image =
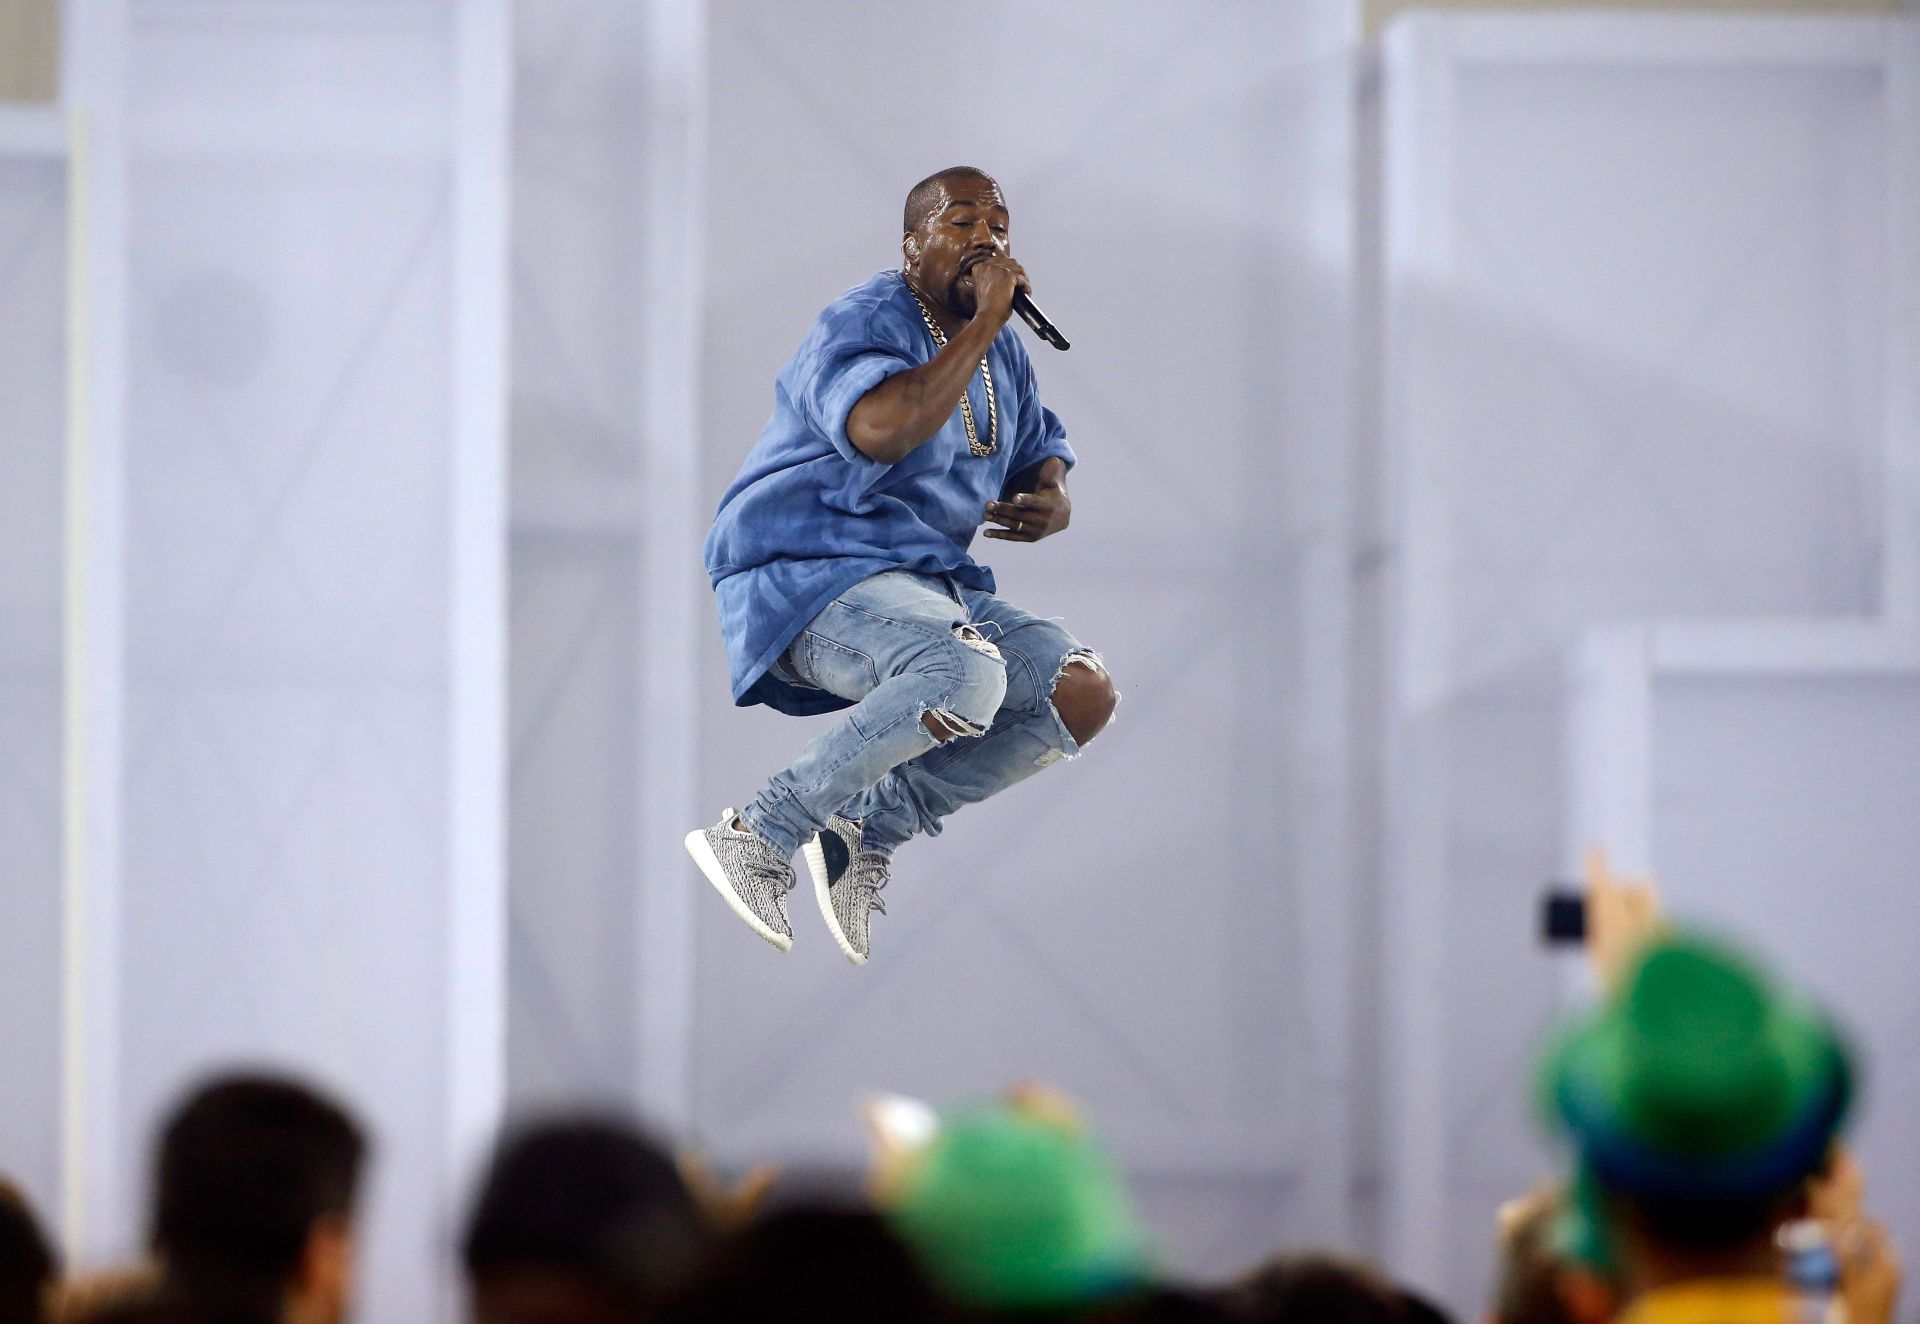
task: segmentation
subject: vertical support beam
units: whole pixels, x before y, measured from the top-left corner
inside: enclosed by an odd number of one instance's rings
[[[1384,445],[1393,561],[1387,589],[1387,794],[1384,875],[1383,1114],[1386,1185],[1383,1229],[1388,1262],[1397,1277],[1429,1291],[1443,1287],[1446,1269],[1448,1110],[1445,984],[1449,958],[1446,903],[1450,777],[1451,621],[1448,474],[1427,437],[1445,434],[1446,393],[1429,388],[1446,321],[1432,305],[1451,284],[1452,243],[1446,201],[1450,195],[1452,94],[1451,27],[1444,19],[1420,18],[1399,23],[1384,44],[1385,368]]]
[[[74,0],[69,7],[63,81],[70,119],[68,373],[64,614],[63,887],[63,1036],[62,1235],[68,1254],[79,1267],[95,1264],[123,1250],[133,1231],[123,1170],[130,1158],[117,1145],[118,970],[124,669],[124,522],[128,148],[125,110],[128,22],[126,0]]]
[[[641,452],[647,505],[640,536],[640,757],[636,899],[639,935],[637,1093],[641,1107],[656,1124],[683,1133],[691,1119],[691,1035],[695,895],[679,840],[713,808],[697,805],[693,790],[699,757],[696,666],[708,614],[694,566],[704,524],[699,488],[706,142],[706,9],[704,0],[648,0],[646,27],[646,176],[642,297],[645,326]]]
[[[1309,1085],[1304,1095],[1307,1154],[1300,1166],[1302,1238],[1331,1246],[1357,1243],[1355,1137],[1363,1131],[1355,1104],[1356,993],[1361,991],[1354,934],[1362,911],[1348,882],[1354,871],[1353,592],[1356,314],[1358,75],[1350,13],[1326,20],[1313,37],[1310,72],[1294,73],[1313,89],[1293,170],[1314,181],[1338,180],[1337,200],[1313,208],[1309,238],[1326,292],[1318,297],[1282,300],[1283,344],[1315,347],[1273,376],[1271,404],[1284,432],[1318,439],[1258,476],[1274,503],[1291,503],[1286,524],[1301,533],[1297,551],[1298,615],[1263,628],[1297,633],[1301,692],[1291,714],[1298,742],[1282,764],[1304,810],[1290,846],[1299,931],[1312,937],[1297,952],[1303,964]],[[1254,195],[1257,205],[1284,214],[1283,173],[1265,171]],[[1268,49],[1279,49],[1292,29],[1290,13],[1281,22],[1269,15]],[[1267,270],[1285,271],[1288,264],[1276,238],[1267,252]]]
[[[175,804],[129,776],[122,729],[126,695],[178,699],[182,683],[126,649],[129,624],[183,615],[184,601],[138,579],[124,586],[130,529],[122,513],[131,460],[168,458],[195,427],[145,396],[137,419],[125,405],[130,377],[154,367],[130,332],[132,220],[180,215],[164,171],[145,168],[174,149],[132,132],[129,65],[179,69],[192,54],[167,38],[207,34],[210,58],[224,49],[217,21],[252,17],[238,0],[180,22],[181,6],[73,0],[68,85],[75,125],[65,652],[63,1220],[69,1250],[84,1267],[134,1250],[146,1136],[157,1092],[214,1065],[263,1056],[340,1081],[392,1141],[384,1171],[406,1170],[369,1209],[370,1309],[400,1318],[453,1317],[449,1264],[435,1281],[412,1269],[436,1243],[435,1222],[415,1211],[449,1212],[500,1114],[504,1070],[504,797],[506,148],[510,45],[507,0],[455,0],[397,21],[363,5],[373,44],[436,74],[430,94],[394,104],[393,126],[423,212],[415,245],[394,248],[391,296],[360,330],[369,346],[396,325],[418,369],[407,403],[444,405],[445,433],[412,436],[414,472],[447,477],[417,497],[418,528],[432,529],[448,575],[418,595],[406,650],[380,656],[373,687],[395,680],[414,725],[392,743],[404,762],[437,780],[430,821],[362,817],[351,793],[368,785],[359,734],[334,745],[288,709],[246,716],[245,729],[305,741],[315,770],[286,810],[315,832],[343,822],[391,825],[390,840],[363,833],[336,859],[387,864],[431,893],[394,908],[383,894],[363,914],[405,911],[405,1007],[307,971],[236,969],[209,997],[180,996],[187,1014],[257,997],[260,1014],[205,1025],[179,1050],[151,1031],[167,1019],[171,957],[201,951],[174,932],[122,924],[151,882],[203,911],[181,922],[223,923],[217,887],[243,884],[276,862],[274,833],[208,795],[236,847],[234,871],[156,868],[126,849],[124,817]],[[218,80],[132,101],[143,115],[158,110],[216,168],[280,166],[298,188],[305,162],[345,161],[387,145],[361,130],[332,139],[324,114],[275,114],[254,138],[229,134],[232,83]],[[199,717],[241,715],[247,686],[263,678],[320,706],[359,697],[321,666],[266,663],[233,638],[189,649],[181,666],[210,678]],[[394,949],[354,940],[367,926],[341,925],[279,949],[361,967]],[[230,28],[262,52],[294,49],[307,33],[297,13],[285,23]],[[215,531],[250,569],[279,570],[290,551]],[[378,1069],[394,1051],[432,1054],[429,1074],[408,1082]],[[331,514],[360,510],[378,479],[327,488]],[[312,268],[261,288],[266,304],[311,290]],[[402,293],[430,270],[447,303],[410,305]],[[294,528],[288,508],[319,488],[283,491],[284,507],[264,512],[274,530]],[[358,364],[313,364],[335,375],[337,400],[354,395]],[[293,234],[276,255],[319,256],[308,234]],[[280,752],[222,773],[286,768]],[[314,869],[285,871],[296,888],[329,867],[307,855]],[[452,193],[446,237],[440,238],[441,186]],[[156,188],[129,191],[130,160]],[[253,937],[238,913],[225,936]],[[182,745],[159,745],[156,758],[178,758]],[[141,877],[141,896],[122,887],[125,876]],[[411,1127],[393,1135],[395,1112]]]
[[[1886,500],[1880,615],[1892,630],[1909,639],[1920,635],[1920,257],[1915,250],[1920,241],[1920,17],[1888,21],[1886,114],[1887,190],[1887,254],[1884,452]]]
[[[511,87],[511,29],[506,0],[463,0],[454,10],[456,69],[453,112],[452,311],[454,322],[452,397],[451,601],[449,655],[451,703],[448,834],[449,1050],[447,1172],[471,1172],[498,1129],[505,1094],[506,958],[506,650],[508,169]]]
[[[1385,1102],[1381,1085],[1387,982],[1381,936],[1384,932],[1387,732],[1390,726],[1387,640],[1391,565],[1382,550],[1390,545],[1385,495],[1385,417],[1381,386],[1385,378],[1384,89],[1381,51],[1376,45],[1361,51],[1355,76],[1353,355],[1349,392],[1352,540],[1348,722],[1353,791],[1346,880],[1352,900],[1354,977],[1352,1135],[1356,1185],[1354,1244],[1377,1253],[1384,1245]]]

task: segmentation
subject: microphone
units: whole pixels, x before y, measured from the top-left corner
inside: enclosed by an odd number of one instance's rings
[[[1070,348],[1069,342],[1033,301],[1024,289],[1015,292],[1012,304],[1013,309],[1043,341],[1064,352]]]

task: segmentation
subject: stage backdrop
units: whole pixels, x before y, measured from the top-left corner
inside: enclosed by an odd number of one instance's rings
[[[60,1068],[61,639],[66,297],[65,132],[54,108],[0,107],[0,346],[0,522],[6,554],[0,556],[0,844],[0,1059],[7,1106],[0,1109],[0,1167],[22,1185],[39,1208],[57,1208]]]
[[[505,166],[508,28],[504,5],[420,0],[261,5],[249,0],[103,0],[72,7],[68,100],[76,116],[74,230],[84,255],[71,499],[83,502],[70,618],[85,626],[71,654],[77,848],[68,855],[65,1229],[68,1252],[83,1269],[136,1252],[142,1239],[149,1144],[158,1116],[202,1073],[237,1063],[288,1066],[344,1094],[372,1132],[363,1318],[378,1324],[453,1317],[449,1231],[459,1188],[491,1132],[501,1093],[503,837]]]
[[[1484,1296],[1493,1206],[1549,1167],[1524,1108],[1535,1035],[1566,999],[1531,930],[1536,893],[1591,834],[1667,876],[1673,898],[1750,934],[1849,1013],[1876,1059],[1863,1145],[1895,1226],[1918,1227],[1903,1045],[1920,1005],[1898,938],[1913,928],[1916,538],[1914,38],[1874,22],[1498,17],[1408,23],[1371,71],[1345,5],[987,4],[967,17],[992,49],[974,52],[934,4],[587,0],[479,0],[73,0],[63,117],[0,114],[0,1054],[8,1074],[0,1148],[88,1265],[136,1245],[145,1148],[156,1114],[198,1070],[242,1057],[291,1063],[347,1091],[378,1133],[366,1319],[448,1318],[451,1214],[500,1101],[633,1100],[728,1163],[857,1164],[856,1096],[883,1087],[953,1099],[1035,1075],[1079,1093],[1127,1166],[1174,1267],[1221,1273],[1284,1243],[1371,1245],[1465,1313]],[[871,967],[847,967],[799,896],[800,947],[782,958],[741,930],[682,857],[681,834],[752,793],[820,724],[731,708],[697,547],[709,512],[767,415],[771,379],[824,301],[896,259],[901,193],[926,171],[964,160],[1001,176],[1022,257],[1077,348],[1035,351],[1043,390],[1081,448],[1075,528],[1039,548],[987,546],[1011,597],[1063,619],[1108,657],[1127,702],[1093,750],[902,852]],[[503,389],[512,387],[511,893],[503,883],[508,516]],[[511,223],[513,360],[503,354]]]
[[[1490,1281],[1485,1212],[1549,1168],[1528,1087],[1538,1041],[1564,998],[1533,940],[1539,892],[1593,840],[1611,845],[1624,867],[1657,871],[1677,912],[1707,918],[1756,944],[1848,1014],[1872,1056],[1865,1129],[1876,1197],[1894,1228],[1915,1228],[1908,1041],[1920,999],[1912,965],[1874,937],[1914,929],[1916,744],[1914,315],[1916,63],[1910,27],[1878,19],[1620,17],[1403,17],[1386,38],[1382,522],[1384,534],[1384,940],[1387,1242],[1400,1269],[1464,1306]]]
[[[1352,195],[1347,5],[1134,6],[1120,23],[1104,4],[988,4],[960,24],[934,4],[728,2],[705,7],[705,33],[689,33],[665,4],[636,21],[615,3],[522,7],[516,156],[513,1092],[518,1102],[627,1087],[733,1164],[769,1157],[848,1167],[862,1158],[853,1104],[869,1088],[956,1099],[1036,1076],[1078,1093],[1136,1174],[1176,1263],[1231,1266],[1282,1240],[1345,1238],[1354,1170],[1350,890],[1344,886],[1346,374]],[[899,211],[909,184],[956,162],[993,171],[1010,198],[1016,249],[1075,349],[1033,348],[1043,397],[1065,420],[1081,456],[1071,531],[1035,548],[980,544],[1010,598],[1064,621],[1108,659],[1125,702],[1093,749],[902,851],[867,968],[845,963],[802,892],[794,897],[797,948],[784,958],[752,938],[710,894],[679,848],[682,834],[751,796],[821,725],[733,707],[698,548],[709,514],[769,414],[773,377],[827,300],[899,259]],[[703,239],[689,254],[672,246],[687,225]],[[684,342],[701,356],[683,364],[661,356]]]

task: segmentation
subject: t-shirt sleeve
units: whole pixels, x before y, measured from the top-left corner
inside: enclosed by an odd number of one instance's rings
[[[1022,351],[1017,361],[1022,386],[1020,430],[1009,473],[1017,476],[1048,458],[1061,458],[1070,470],[1078,461],[1067,440],[1066,428],[1055,414],[1040,402],[1031,361]]]
[[[919,366],[901,337],[876,316],[845,316],[826,320],[817,330],[803,384],[795,402],[811,428],[831,443],[842,456],[856,463],[877,464],[851,443],[846,430],[849,414],[860,399],[889,376]]]

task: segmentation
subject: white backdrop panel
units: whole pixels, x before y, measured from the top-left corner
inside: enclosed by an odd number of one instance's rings
[[[1081,454],[1072,531],[1039,548],[982,545],[1010,599],[1056,616],[1107,657],[1126,702],[1089,755],[953,819],[942,839],[902,850],[869,966],[851,970],[798,899],[796,951],[776,958],[711,901],[699,914],[693,1100],[707,1140],[729,1159],[783,1152],[850,1164],[860,1151],[850,1103],[866,1087],[965,1097],[1032,1074],[1075,1091],[1136,1171],[1165,1178],[1169,1212],[1200,1186],[1235,1212],[1231,1227],[1172,1215],[1164,1228],[1176,1259],[1191,1267],[1239,1265],[1279,1239],[1343,1236],[1349,1213],[1347,897],[1338,874],[1342,757],[1322,758],[1329,713],[1338,746],[1343,615],[1319,609],[1339,592],[1344,503],[1350,89],[1345,6],[1134,6],[1119,24],[1099,5],[989,5],[977,25],[996,34],[991,61],[958,48],[930,55],[927,34],[948,26],[934,6],[870,3],[819,9],[736,1],[712,10],[704,501],[715,503],[769,413],[771,379],[825,301],[898,258],[898,214],[907,186],[935,168],[964,161],[997,174],[1013,210],[1015,249],[1076,346],[1069,355],[1034,348],[1043,398],[1063,417]],[[702,813],[748,798],[820,725],[730,707],[718,639],[709,624],[702,640]]]
[[[1908,1263],[1920,1244],[1920,1157],[1907,1104],[1920,1095],[1920,1059],[1908,1049],[1920,1028],[1920,977],[1910,956],[1910,937],[1920,924],[1920,762],[1920,678],[1910,669],[1903,675],[1658,678],[1653,694],[1653,849],[1667,906],[1756,945],[1833,1010],[1865,1055],[1861,1108],[1854,1133],[1876,1214],[1890,1227]]]
[[[1448,1218],[1448,1210],[1489,1211],[1544,1166],[1526,1104],[1534,1044],[1556,1001],[1553,972],[1531,941],[1535,900],[1563,863],[1562,649],[1592,623],[1660,615],[1849,614],[1875,610],[1883,529],[1887,233],[1887,82],[1874,57],[1886,27],[1595,16],[1402,19],[1387,44],[1387,420],[1391,634],[1387,1077],[1393,1082],[1392,1243],[1398,1267],[1465,1308],[1486,1289],[1490,1236],[1483,1218]]]
[[[105,1244],[124,1250],[136,1239],[151,1128],[186,1085],[209,1069],[250,1061],[289,1066],[344,1094],[374,1136],[361,1318],[410,1322],[448,1314],[450,1204],[496,1101],[486,1045],[504,1029],[489,983],[488,902],[502,822],[488,733],[498,724],[499,555],[502,436],[487,403],[502,368],[486,359],[501,319],[503,271],[486,254],[505,232],[488,163],[504,152],[504,85],[487,71],[507,48],[494,6],[437,3],[261,5],[143,0],[128,7],[127,286],[93,291],[127,310],[126,723],[118,1003],[88,1049],[116,1054],[117,1193]]]
[[[515,1106],[631,1095],[636,1077],[635,805],[642,748],[637,712],[645,679],[637,664],[639,533],[651,505],[640,462],[642,250],[644,6],[613,0],[562,6],[528,0],[516,5],[513,222],[511,792],[509,1089]]]
[[[65,462],[66,195],[65,162],[57,156],[15,157],[0,139],[0,1009],[0,1171],[24,1187],[37,1210],[50,1220],[58,1207],[61,1010],[60,952],[61,846],[62,475]]]

